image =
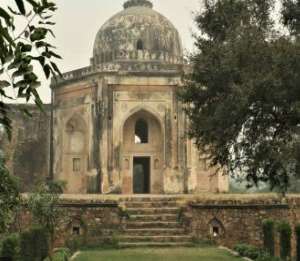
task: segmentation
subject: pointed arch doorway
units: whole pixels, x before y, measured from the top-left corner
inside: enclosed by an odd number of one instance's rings
[[[141,110],[128,117],[123,126],[123,135],[122,154],[123,158],[122,177],[122,190],[123,194],[158,194],[162,193],[163,185],[162,168],[163,170],[163,158],[164,138],[160,121],[155,115],[145,110]]]

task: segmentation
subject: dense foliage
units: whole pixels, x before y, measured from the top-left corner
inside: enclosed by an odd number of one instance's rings
[[[35,224],[45,229],[49,236],[49,255],[51,258],[54,244],[55,236],[55,232],[60,223],[65,213],[59,206],[60,196],[63,193],[64,183],[57,181],[47,181],[49,182],[44,182],[38,185],[35,191],[30,196],[28,200],[28,206],[30,210]]]
[[[246,244],[237,244],[234,248],[234,249],[239,255],[243,257],[247,257],[253,259],[253,260],[257,259],[260,255],[261,254],[261,250],[258,248],[254,246]]]
[[[21,232],[20,241],[20,252],[21,260],[24,261],[39,261],[43,260],[48,256],[49,248],[48,239],[48,235],[47,231],[43,228],[36,227],[22,233]]]
[[[264,220],[263,223],[263,233],[264,245],[264,249],[272,256],[274,256],[275,240],[274,225],[274,221],[272,220]]]
[[[12,234],[8,236],[2,241],[2,246],[0,254],[0,257],[5,258],[9,258],[12,260],[18,260],[19,258],[19,235],[17,234]]]
[[[34,66],[41,66],[47,79],[52,75],[60,74],[59,70],[53,60],[61,57],[54,52],[54,46],[48,43],[49,34],[54,36],[51,28],[54,24],[51,20],[52,15],[56,9],[56,4],[48,0],[13,0],[13,6],[4,6],[0,2],[0,125],[4,126],[10,138],[11,132],[11,122],[8,114],[9,110],[4,98],[11,99],[25,98],[28,103],[31,97],[40,108],[42,104],[37,89],[41,84],[37,76],[36,71]],[[10,97],[11,90],[14,90],[16,97]],[[24,27],[16,26],[22,23]],[[18,23],[15,22],[18,18]]]
[[[286,222],[280,222],[282,223],[278,224],[278,230],[280,238],[280,257],[284,260],[289,260],[289,259],[291,256],[291,237],[292,233],[291,226]]]
[[[297,225],[295,230],[296,236],[296,260],[299,261],[300,261],[300,225]]]
[[[196,20],[200,33],[196,38],[197,51],[191,56],[192,72],[187,76],[186,83],[187,87],[179,94],[184,104],[191,123],[190,135],[195,141],[199,149],[204,152],[212,166],[217,166],[228,170],[230,174],[236,177],[242,173],[250,186],[259,184],[260,181],[270,183],[271,188],[277,187],[283,192],[287,190],[289,183],[289,177],[299,175],[300,169],[300,144],[299,140],[300,124],[300,62],[299,55],[300,51],[299,28],[299,1],[289,0],[284,1],[282,12],[281,26],[286,28],[280,31],[276,30],[277,27],[272,19],[274,0],[206,0],[203,11],[197,15]]]
[[[259,248],[252,245],[246,244],[238,244],[236,245],[235,245],[234,249],[239,255],[243,257],[250,258],[251,260],[260,261],[280,261],[280,259],[272,256],[267,252]]]
[[[1,155],[1,152],[0,155],[0,234],[6,232],[10,224],[13,222],[14,218],[13,218],[16,210],[19,205],[20,201],[20,198],[18,186],[16,179],[10,175],[6,167],[5,168],[4,160]]]

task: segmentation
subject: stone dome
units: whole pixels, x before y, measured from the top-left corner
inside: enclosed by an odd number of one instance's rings
[[[178,32],[171,22],[161,14],[152,9],[153,5],[149,0],[130,0],[124,3],[124,10],[116,14],[103,25],[97,34],[96,39],[94,44],[93,57],[91,61],[94,66],[106,63],[139,62],[158,62],[168,64],[182,64],[183,56],[181,40]]]

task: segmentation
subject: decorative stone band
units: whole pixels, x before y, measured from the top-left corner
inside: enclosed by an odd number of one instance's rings
[[[138,63],[127,61],[129,62],[121,62],[109,63],[101,64],[96,66],[95,69],[98,72],[118,72],[120,71],[125,72],[123,71],[130,72],[145,72],[149,73],[154,72],[168,73],[169,72],[178,73],[182,71],[183,65],[177,64],[165,64],[156,62],[150,62]]]
[[[93,65],[110,62],[125,61],[134,61],[138,62],[143,61],[156,61],[169,63],[174,64],[183,64],[183,57],[179,57],[170,55],[168,52],[164,52],[160,51],[154,52],[146,50],[138,50],[130,51],[122,50],[124,51],[116,52],[106,52],[99,54],[94,54],[94,56],[91,60],[91,64]]]
[[[100,64],[99,65],[86,67],[76,70],[64,73],[62,78],[57,77],[56,79],[52,79],[51,86],[52,88],[63,84],[69,82],[82,79],[86,77],[101,73],[117,73],[121,72],[134,73],[134,74],[139,73],[144,74],[142,73],[147,73],[147,75],[155,74],[156,76],[159,75],[175,75],[182,74],[187,69],[188,65],[176,64],[171,64],[156,62],[139,62],[139,63],[132,61],[125,62],[116,62]]]

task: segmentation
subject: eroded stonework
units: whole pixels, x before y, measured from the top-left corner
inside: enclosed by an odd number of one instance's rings
[[[154,10],[152,4],[147,0],[129,0],[124,5],[124,10],[115,15],[104,24],[97,34],[90,66],[63,74],[63,78],[52,82],[53,101],[52,108],[44,119],[46,123],[41,126],[35,121],[30,121],[35,127],[32,136],[33,144],[23,143],[19,135],[14,135],[15,143],[8,149],[11,169],[16,169],[17,175],[30,177],[28,183],[34,184],[35,179],[46,176],[45,171],[54,179],[67,181],[66,193],[81,194],[91,193],[130,194],[150,193],[155,194],[174,194],[208,192],[226,192],[228,188],[228,177],[222,172],[209,168],[209,162],[199,152],[187,135],[189,122],[183,110],[183,106],[177,98],[177,91],[183,87],[182,76],[190,67],[184,63],[181,40],[177,31],[169,20]],[[25,158],[37,154],[34,159]],[[20,124],[19,118],[16,118],[16,125]],[[26,138],[32,135],[26,132]],[[18,162],[11,155],[16,155]],[[24,190],[31,189],[27,185]],[[23,156],[19,157],[20,150]],[[33,149],[37,150],[33,155]],[[25,168],[21,167],[21,161]]]
[[[7,165],[10,171],[10,173],[17,177],[20,185],[20,190],[23,192],[27,192],[32,190],[37,182],[45,179],[48,177],[50,169],[50,143],[51,129],[50,125],[51,123],[50,119],[51,114],[50,105],[44,105],[44,112],[41,111],[33,105],[27,105],[20,104],[16,105],[11,105],[9,117],[12,119],[12,137],[11,142],[7,140],[5,135],[2,135],[0,130],[0,153],[3,150]],[[26,116],[24,112],[25,107],[29,111],[31,117]]]
[[[63,79],[53,84],[54,100],[54,170],[55,178],[67,180],[67,193],[120,193],[127,194],[142,193],[161,194],[196,193],[204,191],[220,192],[229,190],[227,177],[207,167],[208,163],[199,153],[191,140],[187,137],[188,121],[183,111],[182,105],[177,98],[177,90],[183,87],[181,78],[187,68],[183,61],[181,40],[177,31],[170,21],[152,9],[152,4],[145,0],[131,0],[124,4],[125,10],[115,15],[102,26],[96,37],[93,56],[90,67],[65,74]],[[146,142],[137,142],[137,124],[143,120],[145,127]]]

